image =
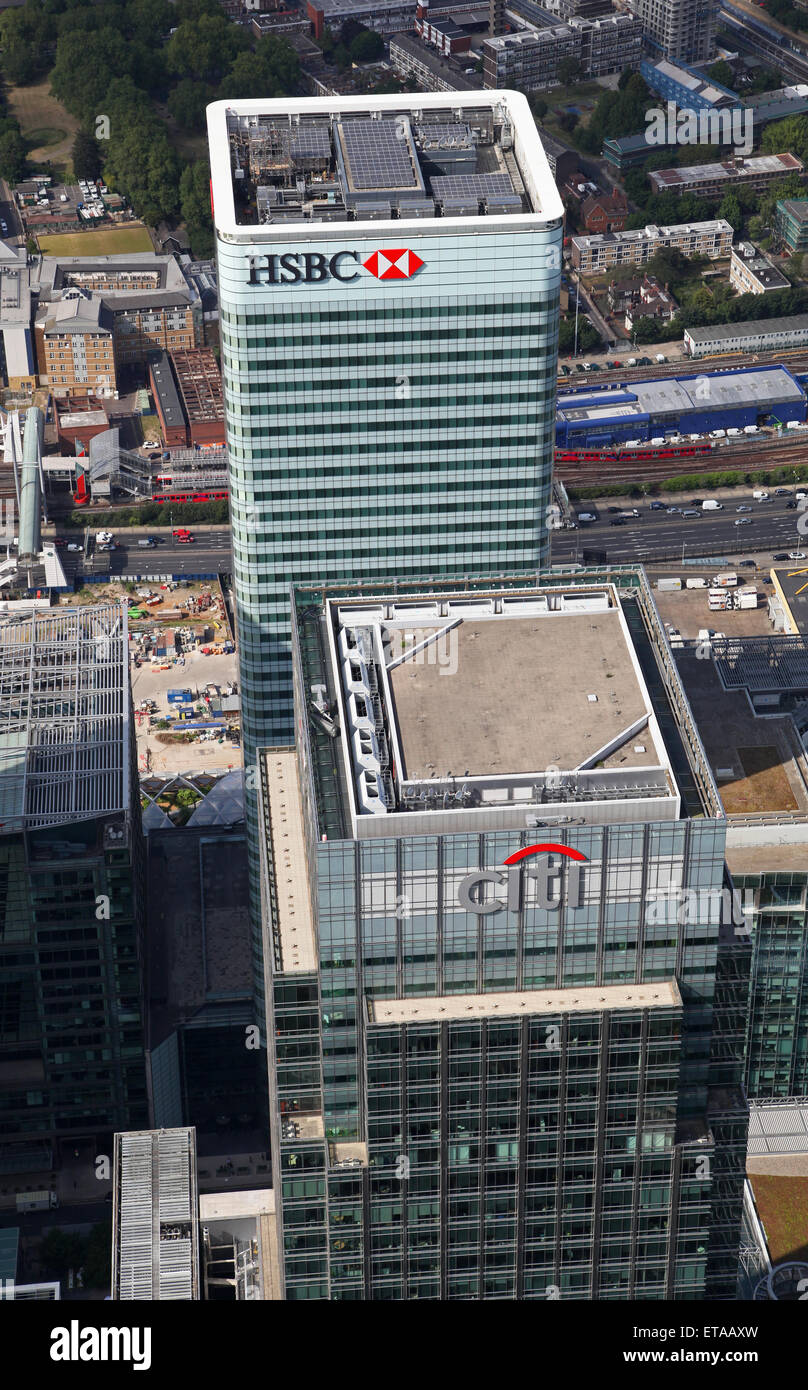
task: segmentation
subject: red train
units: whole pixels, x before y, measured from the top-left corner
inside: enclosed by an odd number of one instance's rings
[[[201,492],[179,492],[169,491],[152,494],[152,500],[158,503],[202,503],[217,500],[226,500],[228,496],[227,489]]]
[[[622,447],[600,450],[570,450],[556,449],[555,460],[560,463],[621,462],[634,460],[641,461],[674,459],[709,455],[716,446],[711,442],[683,445],[671,445],[667,447],[645,447],[628,448]]]

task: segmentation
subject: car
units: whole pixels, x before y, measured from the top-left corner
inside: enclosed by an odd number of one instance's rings
[[[789,559],[788,553],[782,552],[774,555],[773,558],[776,561],[785,561]]]
[[[190,534],[187,528],[174,528],[172,531],[172,537],[179,538]]]
[[[735,520],[734,524],[736,528],[737,527],[743,526],[751,524],[751,519],[748,517],[743,517]]]
[[[780,487],[780,488],[775,489],[775,496],[781,496],[790,497],[791,493],[789,489]]]
[[[667,514],[681,514],[682,508],[675,506],[670,506],[666,508]]]
[[[744,560],[739,562],[738,568],[748,568],[757,569],[757,563],[753,560]]]
[[[788,560],[795,561],[807,559],[806,552],[798,551],[793,552],[789,552],[788,556]]]
[[[702,514],[701,509],[689,508],[685,508],[682,512],[683,518],[689,518],[701,516]]]
[[[748,513],[752,511],[752,507],[746,504],[742,504],[736,508],[736,513]]]
[[[616,516],[611,518],[609,524],[612,526],[621,526],[626,524],[626,518],[620,516]]]
[[[786,504],[786,508],[791,510],[798,509],[798,503],[794,499],[790,499]]]
[[[649,505],[649,511],[665,511],[666,509],[665,504],[660,501],[652,501]]]
[[[84,548],[79,544],[74,542],[70,542],[67,547],[68,551],[80,551]]]
[[[610,506],[606,508],[608,512],[613,514],[617,514],[623,509],[616,506]]]
[[[695,507],[701,508],[703,504],[704,499],[696,498],[692,499],[689,505],[692,507],[697,508]]]
[[[177,543],[194,543],[195,538],[191,534],[186,534],[177,537]]]
[[[7,224],[4,220],[0,220],[0,231],[4,235],[8,235],[8,228]]]

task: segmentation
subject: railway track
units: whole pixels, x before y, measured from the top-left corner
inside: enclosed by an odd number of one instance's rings
[[[576,389],[585,389],[589,391],[598,387],[622,382],[628,384],[633,381],[661,379],[667,377],[712,372],[743,367],[785,366],[794,372],[808,372],[808,348],[799,348],[791,351],[757,354],[753,357],[744,353],[721,354],[673,363],[657,364],[647,367],[622,367],[618,369],[602,369],[595,373],[575,372],[568,376],[559,375],[558,380],[559,389],[567,393]]]
[[[740,445],[730,445],[717,449],[710,455],[659,460],[630,460],[585,462],[578,464],[564,463],[557,465],[557,475],[567,488],[587,486],[624,484],[631,486],[664,482],[673,477],[721,472],[764,472],[808,464],[808,437],[803,442],[778,444],[774,441],[751,448]]]

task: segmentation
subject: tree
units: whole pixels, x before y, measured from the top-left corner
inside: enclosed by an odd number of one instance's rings
[[[72,147],[72,159],[74,175],[77,179],[97,179],[101,172],[102,162],[99,144],[93,135],[84,129],[78,129]]]
[[[559,63],[558,68],[558,74],[559,80],[563,86],[572,84],[581,74],[581,66],[579,61],[572,56],[563,58]]]
[[[543,120],[547,113],[548,109],[548,103],[542,98],[531,98],[531,106],[534,117],[539,121]]]
[[[0,177],[5,178],[12,186],[18,183],[25,177],[26,167],[26,147],[19,130],[11,129],[0,135]]]
[[[183,169],[180,181],[180,205],[181,213],[194,253],[201,258],[206,258],[213,254],[214,244],[210,205],[209,172],[207,161],[199,160]]]
[[[384,43],[380,35],[374,31],[364,29],[349,43],[349,50],[354,61],[360,63],[376,61],[384,55]]]
[[[735,77],[732,69],[728,63],[723,60],[719,60],[712,65],[708,70],[708,76],[714,81],[725,87],[735,90]]]
[[[578,116],[576,112],[572,111],[562,111],[558,116],[558,123],[561,129],[568,133],[572,133],[575,129],[578,123]]]
[[[732,227],[734,231],[739,232],[742,225],[742,218],[740,206],[737,198],[734,193],[728,192],[721,201],[718,211],[719,218],[726,220]]]
[[[168,96],[167,104],[168,110],[182,128],[186,130],[200,130],[204,128],[206,106],[214,99],[214,88],[206,83],[187,78],[178,83]],[[244,96],[253,95],[245,91]]]
[[[232,24],[220,11],[219,15],[203,14],[196,20],[181,23],[166,45],[165,51],[167,70],[179,77],[186,77],[208,82],[220,81],[231,67],[239,53],[247,50],[251,46],[246,31]]]
[[[179,163],[162,124],[147,111],[139,118],[133,118],[125,124],[114,122],[104,169],[106,180],[128,197],[137,214],[148,224],[154,225],[177,212],[179,204]]]

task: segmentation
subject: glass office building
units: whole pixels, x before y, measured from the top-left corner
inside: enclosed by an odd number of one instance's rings
[[[534,571],[549,558],[547,515],[551,484],[563,209],[526,100],[515,92],[216,103],[208,111],[218,271],[245,762],[252,763],[255,746],[293,738],[289,583],[489,573]]]
[[[147,1122],[142,971],[144,857],[129,686],[126,605],[110,604],[25,614],[0,622],[0,794],[3,820],[0,829],[0,1176],[11,1191],[28,1175],[45,1175],[42,1188],[65,1148]]]
[[[293,626],[298,743],[265,749],[260,760],[272,1147],[286,1299],[696,1299],[734,1296],[748,1117],[740,1084],[749,948],[723,913],[725,817],[643,573],[626,570],[613,583],[608,575],[470,581],[462,587],[423,582],[407,589],[297,588]]]

